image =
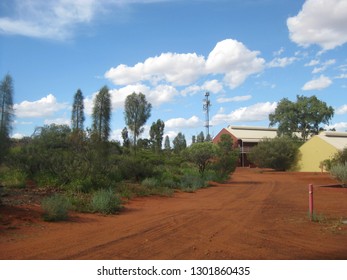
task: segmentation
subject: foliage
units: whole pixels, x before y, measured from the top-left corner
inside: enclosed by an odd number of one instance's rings
[[[343,163],[341,163],[331,166],[330,170],[330,174],[336,179],[341,182],[344,186],[347,186],[347,162]]]
[[[0,185],[7,187],[22,188],[24,188],[26,185],[27,174],[21,170],[17,169],[13,169],[5,168],[1,170],[0,179]]]
[[[119,166],[122,178],[139,182],[148,177],[149,177],[153,176],[154,172],[154,167],[155,161],[153,161],[148,158],[147,158],[142,154],[134,156],[127,156],[125,155],[119,158],[119,159],[121,163]]]
[[[13,83],[12,78],[8,73],[1,82],[0,85],[0,163],[3,162],[8,150],[10,146],[10,140],[9,136],[12,130],[12,124],[14,116],[13,101]]]
[[[199,173],[203,176],[205,170],[208,164],[216,157],[217,153],[217,148],[213,143],[209,142],[198,142],[194,144],[192,144],[188,149],[187,147],[186,154],[187,158],[198,167]]]
[[[147,178],[143,180],[141,184],[150,191],[150,194],[155,195],[168,196],[172,196],[174,192],[174,190],[173,189],[169,187],[164,185],[159,179],[155,178]]]
[[[278,132],[280,136],[282,135],[292,137],[296,132],[300,132],[303,140],[307,140],[310,135],[318,134],[320,129],[320,124],[328,124],[334,114],[334,110],[331,106],[327,106],[325,102],[321,101],[315,96],[308,97],[302,96],[297,96],[297,101],[293,102],[285,98],[280,101],[274,113],[269,115],[270,125],[271,127],[278,123]]]
[[[185,149],[186,149],[187,145],[185,137],[180,131],[174,139],[173,142],[173,149],[175,153],[179,153]]]
[[[111,214],[116,212],[120,210],[122,202],[118,195],[116,195],[112,189],[101,189],[93,193],[91,205],[92,203],[92,208],[95,212],[99,212],[105,214]]]
[[[334,155],[332,159],[327,159],[323,161],[320,163],[320,167],[327,171],[331,171],[329,170],[333,167],[332,166],[344,164],[347,162],[347,148],[342,149],[344,150],[339,151]]]
[[[164,148],[166,151],[170,151],[171,149],[170,140],[168,135],[166,135],[164,143]]]
[[[124,127],[121,134],[122,135],[123,143],[123,147],[125,148],[129,148],[130,146],[130,141],[128,131],[126,127]]]
[[[143,131],[143,126],[151,115],[151,111],[152,105],[147,102],[145,95],[141,93],[137,94],[135,92],[126,97],[124,111],[125,122],[128,127],[132,132],[134,137],[134,147],[136,147],[137,142],[137,138]]]
[[[332,160],[332,165],[338,164],[340,164],[338,163],[343,164],[347,162],[347,148],[345,148],[342,150],[337,152],[334,156]]]
[[[208,185],[207,181],[201,176],[197,174],[191,173],[193,172],[187,172],[189,173],[185,173],[180,177],[180,181],[179,186],[181,190],[188,192],[193,192],[201,188],[207,187]]]
[[[98,142],[105,142],[108,140],[110,133],[111,106],[111,98],[107,86],[103,86],[100,90],[95,99],[94,104],[92,116],[93,120],[93,135]]]
[[[74,96],[73,104],[72,109],[72,113],[71,122],[72,130],[78,132],[83,131],[84,127],[85,116],[84,115],[84,98],[81,90],[79,89],[78,89]]]
[[[150,140],[153,144],[153,147],[156,152],[160,152],[162,147],[163,138],[165,125],[164,121],[158,119],[157,122],[153,122],[151,127],[150,130]]]
[[[68,210],[70,206],[69,202],[65,197],[60,194],[55,194],[55,195],[45,198],[42,201],[41,206],[44,212],[43,216],[45,221],[57,221],[66,220],[68,217]]]
[[[205,141],[205,137],[203,132],[202,131],[197,135],[196,140],[196,142],[200,143]]]
[[[264,139],[263,141],[259,142],[257,146],[253,147],[249,155],[249,159],[253,162],[259,167],[264,168],[272,168],[279,171],[283,171],[288,170],[292,167],[294,167],[297,161],[299,151],[298,148],[298,143],[292,139],[288,137],[277,137],[273,139]]]
[[[231,173],[235,171],[237,164],[239,153],[239,152],[233,149],[233,141],[230,135],[226,134],[222,134],[220,140],[218,143],[218,149],[219,147],[217,160],[213,163],[213,169],[217,172],[219,173],[218,180],[222,180],[222,178],[226,179],[230,174]]]

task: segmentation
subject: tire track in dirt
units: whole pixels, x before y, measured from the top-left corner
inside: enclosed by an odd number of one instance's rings
[[[164,198],[154,197],[134,199],[126,206],[126,210],[119,215],[106,217],[97,215],[85,214],[77,215],[72,222],[49,224],[29,237],[0,243],[1,248],[0,258],[19,259],[316,259],[347,258],[346,247],[340,244],[347,244],[347,231],[344,227],[340,235],[323,229],[321,224],[309,222],[306,217],[307,207],[307,181],[312,179],[332,181],[323,176],[303,175],[299,178],[296,174],[267,172],[261,173],[251,169],[238,169],[226,184],[216,184],[209,188],[192,193],[176,193],[173,198]],[[338,211],[347,211],[345,201],[347,192],[342,190],[337,198],[332,192],[326,196],[327,200],[320,202],[324,207]]]

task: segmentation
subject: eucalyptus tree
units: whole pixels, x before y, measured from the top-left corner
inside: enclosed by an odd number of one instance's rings
[[[153,122],[151,127],[150,130],[150,139],[153,144],[154,150],[157,152],[161,151],[163,139],[165,124],[163,120],[158,119],[157,122]]]
[[[84,98],[81,90],[79,89],[78,89],[74,96],[74,99],[72,109],[72,113],[71,122],[72,130],[78,132],[83,131],[84,127],[85,116],[84,113]]]
[[[315,96],[308,97],[302,96],[297,96],[297,101],[293,102],[285,98],[280,101],[277,106],[274,113],[269,115],[270,125],[271,126],[278,124],[278,134],[292,137],[296,131],[297,132],[301,133],[301,138],[305,141],[311,135],[319,134],[320,128],[320,124],[324,124],[328,125],[334,114],[334,109],[326,104],[326,103],[320,100]]]
[[[174,139],[173,142],[173,149],[175,153],[179,153],[188,147],[186,142],[185,135],[182,133],[180,131]]]
[[[135,150],[136,150],[137,138],[144,130],[143,126],[151,115],[152,106],[146,99],[145,95],[141,93],[137,94],[134,92],[130,95],[128,95],[125,101],[125,105],[124,112],[125,122],[128,127],[133,134],[133,138]]]
[[[13,89],[13,81],[11,76],[8,73],[1,82],[0,85],[0,163],[3,161],[4,157],[8,150],[10,143],[10,134],[12,130],[13,118],[14,118],[13,99],[14,90]]]
[[[93,122],[92,126],[93,130],[93,134],[96,140],[103,142],[107,142],[110,135],[110,130],[111,108],[111,98],[108,87],[106,86],[101,88],[94,101],[93,113],[92,114]]]
[[[168,151],[171,150],[170,140],[168,135],[165,136],[164,145],[164,149]]]

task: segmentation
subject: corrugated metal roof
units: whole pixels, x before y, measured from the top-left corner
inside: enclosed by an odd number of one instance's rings
[[[342,149],[347,148],[347,133],[339,132],[327,131],[323,131],[325,132],[321,132],[317,137],[319,137],[334,147],[339,150],[344,150]]]
[[[277,135],[277,129],[275,128],[262,127],[240,126],[229,126],[225,129],[227,130],[233,135],[237,138],[245,142],[258,142],[262,140],[264,138],[275,138]]]

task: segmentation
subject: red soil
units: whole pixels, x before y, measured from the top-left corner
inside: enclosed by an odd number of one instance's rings
[[[106,216],[91,214],[72,213],[70,221],[54,223],[42,222],[40,205],[0,206],[0,259],[347,259],[347,227],[340,219],[347,219],[347,188],[325,187],[315,187],[315,209],[319,216],[320,222],[310,222],[308,218],[308,183],[317,185],[337,183],[326,174],[261,172],[257,169],[238,169],[226,184],[215,184],[209,188],[200,190],[195,193],[177,193],[171,198],[158,197],[136,198],[125,205],[125,209],[120,215]]]

